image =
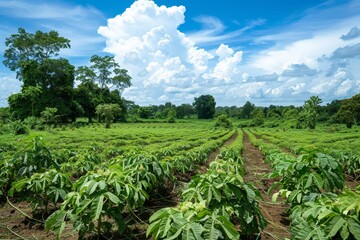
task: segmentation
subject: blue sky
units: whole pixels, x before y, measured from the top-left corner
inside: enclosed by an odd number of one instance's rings
[[[170,101],[176,104],[192,102],[194,98],[203,94],[210,94],[214,96],[218,105],[242,105],[248,100],[258,105],[300,105],[312,95],[318,95],[326,102],[336,99],[348,98],[360,92],[360,0],[304,0],[300,1],[278,0],[269,1],[265,0],[242,1],[234,0],[211,1],[193,0],[136,0],[109,0],[105,1],[91,0],[56,0],[52,1],[0,0],[0,61],[5,50],[4,39],[16,32],[18,27],[23,27],[30,32],[55,30],[71,40],[72,49],[60,52],[62,56],[68,58],[74,66],[87,65],[92,54],[113,55],[122,67],[128,69],[133,79],[133,86],[123,92],[123,96],[141,105],[158,104]],[[0,64],[0,106],[7,106],[7,96],[20,90],[21,83],[15,78],[15,74]]]

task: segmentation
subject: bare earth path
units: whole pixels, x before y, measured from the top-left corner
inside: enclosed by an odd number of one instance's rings
[[[261,194],[264,200],[259,202],[259,205],[262,213],[268,222],[268,225],[262,234],[262,239],[284,239],[285,237],[290,238],[290,234],[288,228],[289,221],[288,220],[285,213],[286,209],[288,209],[288,205],[282,203],[281,201],[274,203],[271,202],[271,198],[266,193],[271,186],[274,181],[265,178],[264,175],[271,172],[270,166],[263,162],[264,157],[261,153],[260,150],[253,146],[249,141],[248,135],[244,131],[244,150],[243,155],[245,162],[246,175],[244,177],[245,182],[251,182],[257,187]]]

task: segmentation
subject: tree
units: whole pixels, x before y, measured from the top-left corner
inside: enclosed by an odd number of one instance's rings
[[[182,119],[182,118],[189,117],[195,114],[196,113],[194,107],[190,104],[181,104],[181,105],[176,107],[176,117]]]
[[[150,118],[150,117],[152,114],[152,107],[140,107],[138,111],[140,118],[144,118],[146,119]]]
[[[101,104],[96,107],[96,115],[97,113],[100,119],[103,118],[105,121],[105,126],[106,128],[110,128],[111,121],[112,122],[115,118],[115,116],[121,114],[121,110],[119,105],[117,104]]]
[[[79,67],[76,72],[76,79],[83,82],[93,82],[93,83],[97,82],[103,90],[109,85],[111,85],[109,88],[115,87],[121,91],[126,88],[131,86],[131,78],[125,69],[121,69],[119,65],[112,56],[106,56],[102,57],[97,55],[93,55],[90,60],[92,65],[90,67],[84,66]]]
[[[194,100],[193,105],[198,115],[198,118],[201,119],[211,119],[214,117],[215,113],[215,109],[216,103],[214,97],[210,95],[203,95],[198,98],[194,98]]]
[[[216,120],[215,127],[215,128],[219,128],[219,127],[228,129],[232,129],[233,127],[233,125],[230,118],[227,115],[223,114],[219,116],[218,116]]]
[[[340,122],[345,123],[348,128],[351,128],[355,123],[355,125],[359,123],[360,121],[360,94],[357,94],[350,98],[351,99],[346,99],[342,101],[342,105],[336,115]]]
[[[29,97],[31,101],[31,108],[32,116],[35,116],[34,111],[34,107],[35,99],[42,93],[41,88],[42,87],[36,86],[38,87],[31,86],[27,86],[29,87],[24,87],[22,90],[24,96]]]
[[[22,93],[13,95],[9,97],[9,104],[11,112],[16,116],[23,119],[29,116],[39,116],[42,111],[47,107],[58,109],[58,114],[65,120],[74,115],[70,112],[74,109],[73,95],[74,73],[74,67],[65,59],[57,57],[61,49],[70,48],[70,40],[62,37],[55,31],[46,32],[38,31],[35,34],[26,32],[23,28],[19,28],[18,33],[14,34],[7,38],[5,43],[7,47],[4,53],[4,65],[17,73],[17,78],[23,82]],[[30,101],[32,105],[30,110],[28,104]]]
[[[19,70],[22,68],[24,63],[28,61],[32,61],[41,62],[52,57],[58,56],[59,50],[66,48],[70,48],[70,40],[59,36],[58,32],[54,31],[50,31],[49,33],[38,31],[34,34],[26,32],[26,30],[22,28],[18,28],[18,33],[12,35],[8,38],[6,38],[5,44],[7,48],[4,53],[4,65],[13,71],[18,71],[17,74],[18,77],[21,81],[21,75]]]
[[[303,108],[303,110],[300,115],[299,119],[301,119],[309,129],[315,129],[318,117],[318,112],[320,105],[322,102],[322,100],[317,96],[312,96],[306,101],[305,102]]]
[[[24,89],[35,86],[41,88],[42,93],[39,96],[34,106],[34,115],[38,115],[47,107],[58,109],[58,113],[64,121],[70,118],[74,103],[73,98],[74,93],[73,89],[74,81],[74,66],[70,64],[67,59],[60,58],[58,59],[47,59],[41,62],[31,61],[24,62],[21,72],[22,78],[24,83],[23,86]],[[26,102],[14,102],[9,100],[9,104],[12,111],[18,111],[27,112],[28,105],[27,102],[31,101],[30,97],[24,98],[29,100]],[[21,117],[21,118],[29,116],[30,113]],[[19,108],[24,108],[24,110],[20,110]]]
[[[49,108],[47,106],[43,112],[41,112],[42,119],[43,118],[45,123],[49,124],[53,124],[57,122],[56,121],[57,115],[56,114],[58,110],[57,108]]]
[[[251,115],[251,112],[255,109],[255,105],[248,101],[247,101],[242,108],[242,115],[247,118],[250,119]]]

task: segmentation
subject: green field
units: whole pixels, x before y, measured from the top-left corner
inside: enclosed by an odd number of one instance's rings
[[[270,128],[254,128],[252,131],[263,138],[278,145],[289,149],[295,152],[300,148],[306,148],[313,147],[320,148],[326,151],[334,151],[332,150],[348,152],[359,155],[360,153],[360,126],[355,126],[350,129],[340,125],[332,125],[330,126],[320,126],[316,129],[311,130],[303,129],[292,129]]]
[[[357,177],[359,167],[360,131],[358,126],[351,129],[321,126],[314,130],[304,130],[277,128],[256,128],[236,129],[214,128],[215,120],[184,120],[176,123],[155,122],[137,123],[114,123],[109,129],[100,124],[64,125],[40,131],[32,130],[25,135],[4,134],[0,136],[0,168],[0,198],[3,205],[0,212],[4,217],[0,222],[0,238],[10,238],[30,234],[39,239],[53,239],[57,236],[68,239],[89,238],[106,238],[119,239],[126,235],[128,239],[168,239],[177,235],[179,239],[246,239],[251,236],[260,236],[261,228],[265,237],[278,234],[265,229],[266,225],[278,224],[274,218],[262,215],[262,211],[270,210],[282,203],[276,196],[282,196],[285,202],[291,203],[289,220],[293,223],[286,232],[298,239],[309,232],[312,227],[318,227],[323,238],[328,231],[301,214],[301,209],[314,210],[306,203],[308,196],[316,196],[312,201],[327,211],[340,211],[332,206],[333,201],[342,201],[351,195],[356,203],[360,192],[342,192],[347,183],[343,173]],[[265,158],[268,174],[246,171],[247,165],[241,153],[249,150],[244,147],[244,133],[250,142],[260,149]],[[273,199],[276,203],[264,202],[264,186],[266,178],[274,178],[273,184],[279,188]],[[357,233],[352,230],[360,225],[353,217],[353,211],[348,211],[340,221],[352,226],[342,230],[357,238]],[[19,227],[24,218],[35,222],[36,228]],[[342,159],[319,154],[341,152]],[[339,217],[331,215],[325,221],[334,221]],[[312,225],[302,226],[298,221],[305,220]],[[323,192],[333,193],[332,197],[322,196]],[[260,161],[248,155],[247,161]],[[345,208],[352,209],[358,205],[348,206],[344,203]],[[267,198],[275,193],[269,190]],[[244,182],[244,176],[252,181]],[[299,153],[305,154],[297,159]]]

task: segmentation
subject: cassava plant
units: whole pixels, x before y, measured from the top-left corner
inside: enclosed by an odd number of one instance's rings
[[[337,160],[330,156],[319,152],[317,148],[311,150],[307,150],[305,154],[299,156],[295,162],[283,162],[283,164],[276,167],[273,172],[268,176],[274,178],[281,177],[280,181],[276,182],[269,190],[270,193],[276,186],[281,190],[273,195],[274,202],[279,194],[284,197],[290,202],[294,204],[298,204],[302,203],[304,197],[308,197],[311,193],[334,192],[342,190],[344,186],[344,177],[341,164]]]

